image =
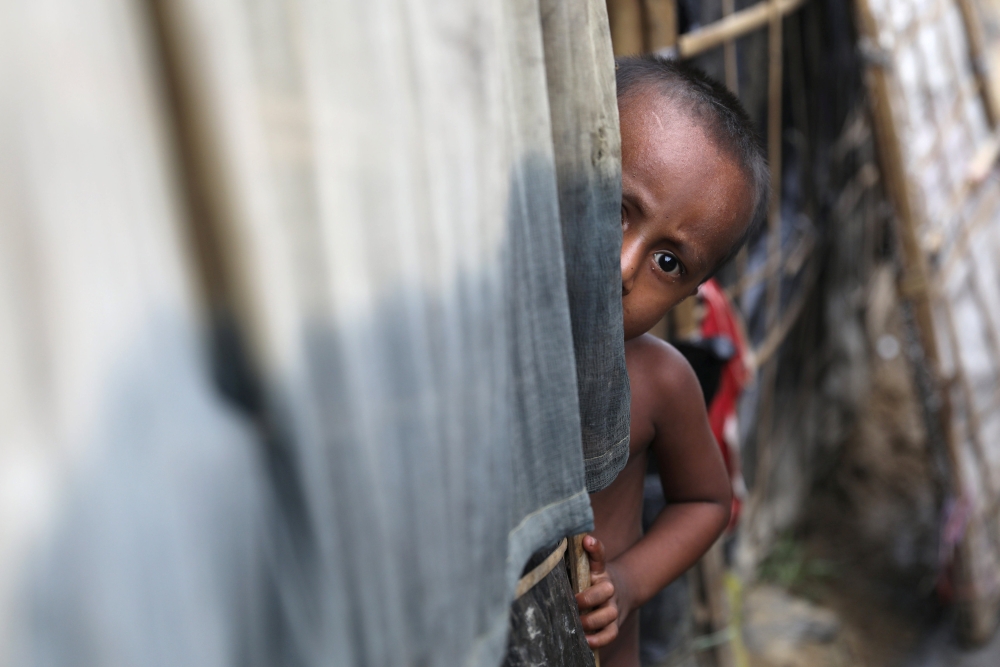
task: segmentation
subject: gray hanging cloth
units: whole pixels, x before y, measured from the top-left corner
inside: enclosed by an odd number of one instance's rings
[[[0,343],[24,346],[15,371],[0,374],[0,400],[28,401],[0,448],[0,467],[44,480],[45,511],[29,515],[0,544],[0,623],[13,664],[134,665],[498,665],[504,654],[510,601],[523,566],[538,548],[593,526],[588,494],[610,483],[627,459],[629,397],[624,362],[620,291],[620,160],[612,56],[603,1],[560,4],[535,0],[155,0],[40,0],[36,3],[0,2],[0,79],[8,91],[0,118],[0,230],[13,258],[0,269]],[[246,354],[212,359],[200,340],[222,311]],[[24,497],[5,491],[0,510],[14,516]],[[243,377],[253,391],[230,391],[225,401],[226,378]],[[36,376],[48,378],[45,391],[30,390]]]

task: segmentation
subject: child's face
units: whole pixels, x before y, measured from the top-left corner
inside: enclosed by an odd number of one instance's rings
[[[625,339],[629,340],[646,332],[673,306],[692,295],[742,235],[751,216],[752,197],[748,182],[736,161],[721,152],[703,130],[669,102],[655,93],[639,92],[620,107],[622,150],[622,209],[623,243],[621,255],[622,289]]]

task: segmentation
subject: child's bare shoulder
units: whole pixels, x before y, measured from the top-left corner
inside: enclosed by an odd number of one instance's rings
[[[677,349],[663,340],[648,333],[626,342],[626,361],[628,366],[633,400],[660,414],[664,412],[682,414],[696,406],[704,412],[704,400],[701,387],[692,367]]]

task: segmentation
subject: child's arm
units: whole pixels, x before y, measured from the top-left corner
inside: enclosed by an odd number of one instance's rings
[[[672,347],[658,343],[643,346],[641,365],[650,371],[633,378],[632,400],[649,403],[640,412],[652,415],[655,433],[651,446],[655,453],[667,504],[642,539],[605,565],[601,542],[590,536],[583,545],[591,557],[591,567],[603,573],[592,586],[577,596],[580,609],[594,609],[581,618],[591,647],[605,646],[615,638],[618,628],[631,613],[694,564],[715,541],[727,525],[731,507],[731,484],[720,453],[709,426],[702,392],[695,374],[683,356]]]
[[[657,462],[666,504],[643,538],[608,565],[618,594],[621,619],[647,601],[660,590],[687,570],[709,549],[728,524],[731,508],[732,488],[720,451],[709,426],[702,390],[692,368],[679,352],[671,346],[655,345],[646,350],[654,359],[645,360],[654,371],[644,375],[642,385],[636,388],[652,400],[655,435],[652,446]]]

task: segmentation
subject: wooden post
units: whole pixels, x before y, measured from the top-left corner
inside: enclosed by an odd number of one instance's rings
[[[571,586],[574,593],[579,593],[590,586],[590,569],[588,556],[583,547],[583,540],[588,534],[584,533],[573,536],[569,541],[567,552],[567,563],[569,570]],[[593,651],[595,667],[600,667],[599,651]]]

